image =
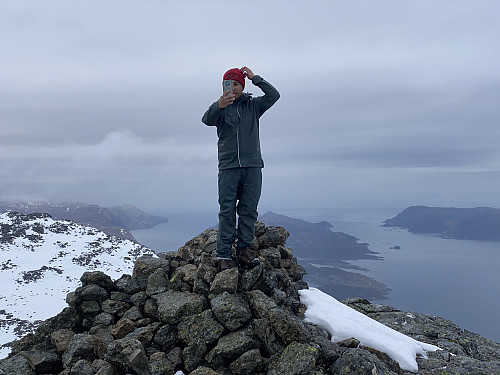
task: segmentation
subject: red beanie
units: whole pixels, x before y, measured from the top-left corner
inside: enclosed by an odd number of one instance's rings
[[[245,77],[244,75],[239,68],[234,68],[229,70],[224,74],[223,79],[224,80],[234,80],[240,83],[244,90],[245,84]]]

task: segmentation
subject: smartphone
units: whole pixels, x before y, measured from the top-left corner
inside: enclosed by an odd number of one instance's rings
[[[223,92],[226,96],[232,94],[233,92],[233,80],[223,80]]]

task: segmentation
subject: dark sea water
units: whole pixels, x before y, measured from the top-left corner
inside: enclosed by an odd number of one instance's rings
[[[439,316],[451,320],[462,328],[478,333],[496,342],[500,342],[500,289],[500,242],[491,242],[443,239],[434,236],[416,235],[401,229],[386,228],[381,226],[382,221],[392,217],[399,212],[388,211],[364,212],[351,210],[314,212],[302,210],[277,211],[277,213],[313,222],[328,221],[335,226],[331,229],[357,237],[360,241],[369,244],[369,249],[380,253],[384,260],[361,260],[349,262],[370,270],[362,273],[385,284],[392,289],[386,300],[372,302],[390,305],[402,310],[418,312]],[[170,222],[147,230],[132,231],[138,241],[156,251],[173,251],[207,228],[217,223],[217,214],[166,214]],[[402,249],[393,249],[397,245]]]

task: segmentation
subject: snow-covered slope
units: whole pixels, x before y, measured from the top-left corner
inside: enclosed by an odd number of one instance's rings
[[[81,275],[86,271],[101,270],[116,280],[124,273],[131,273],[135,258],[144,255],[154,255],[153,251],[139,244],[109,236],[95,228],[83,226],[69,221],[56,221],[46,214],[22,214],[10,212],[0,215],[0,345],[13,340],[32,330],[37,323],[59,313],[66,305],[65,299],[67,293],[74,290],[78,286]],[[8,354],[9,350],[0,348],[0,358]]]

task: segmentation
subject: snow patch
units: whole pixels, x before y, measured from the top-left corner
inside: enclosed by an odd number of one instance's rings
[[[370,347],[387,354],[400,365],[401,369],[416,373],[419,369],[416,360],[416,355],[426,356],[426,352],[441,350],[439,347],[418,341],[392,329],[343,304],[327,294],[315,288],[310,288],[299,291],[301,302],[306,305],[305,320],[319,325],[326,329],[332,336],[332,342],[338,342],[353,337],[359,340],[362,345]]]

